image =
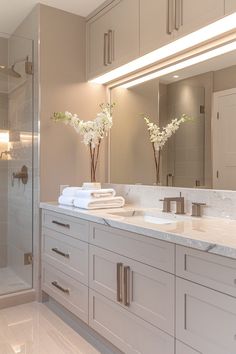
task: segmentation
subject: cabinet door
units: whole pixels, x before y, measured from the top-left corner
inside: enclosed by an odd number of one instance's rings
[[[128,62],[138,57],[139,53],[139,0],[117,0],[110,6],[106,7],[104,11],[100,13],[89,21],[87,25],[87,74],[90,79],[111,70]],[[106,49],[104,54],[104,45]]]
[[[176,287],[176,337],[201,353],[212,354],[236,354],[236,299],[230,296],[222,294],[191,282],[180,279],[177,278]]]
[[[152,51],[164,45],[173,40],[173,29],[173,0],[140,0],[140,54],[142,55]],[[169,17],[169,13],[171,16],[171,9],[172,11],[172,16]]]
[[[225,14],[229,14],[235,12],[236,10],[236,0],[225,0]]]
[[[180,16],[179,20],[180,24],[180,29],[176,33],[177,37],[185,35],[203,27],[215,21],[224,16],[224,0],[175,0],[176,7],[180,5],[180,11],[176,10],[176,14]],[[176,27],[179,18],[175,18],[176,22],[174,23]]]
[[[127,309],[134,314],[138,316],[165,331],[173,335],[174,331],[174,276],[170,274],[145,265],[118,255],[100,248],[94,246],[90,246],[89,251],[90,267],[89,286],[93,289]],[[126,274],[130,278],[126,279]]]
[[[127,354],[174,354],[174,338],[162,331],[139,318],[120,306],[109,300],[103,296],[89,289],[89,325],[123,352]]]

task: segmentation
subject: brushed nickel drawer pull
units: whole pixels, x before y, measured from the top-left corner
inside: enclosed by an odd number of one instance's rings
[[[70,293],[69,289],[66,289],[61,286],[56,282],[58,281],[54,281],[50,283],[59,290],[63,292],[64,293],[69,294]]]
[[[62,256],[66,258],[70,258],[70,255],[65,253],[61,251],[56,248],[52,248],[51,250],[57,254]]]
[[[70,229],[70,225],[68,224],[66,224],[53,220],[52,223],[57,225],[60,226]]]
[[[125,266],[124,269],[124,305],[128,307],[130,306],[131,302],[130,297],[130,293],[131,279],[131,274],[130,268],[129,266]]]
[[[117,301],[121,303],[122,301],[122,278],[123,268],[123,264],[121,263],[117,263]]]

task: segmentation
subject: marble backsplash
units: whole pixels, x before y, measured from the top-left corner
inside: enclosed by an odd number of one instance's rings
[[[138,185],[107,184],[106,184],[102,187],[111,187],[115,189],[117,193],[125,198],[127,204],[132,204],[141,207],[157,208],[162,209],[163,203],[159,200],[165,197],[174,197],[179,196],[180,191],[185,199],[185,207],[186,213],[191,213],[192,202],[199,202],[206,203],[202,210],[203,216],[227,218],[236,219],[236,191],[222,191],[202,189],[175,188],[171,187],[161,187]],[[175,206],[175,203],[173,203],[173,210]]]

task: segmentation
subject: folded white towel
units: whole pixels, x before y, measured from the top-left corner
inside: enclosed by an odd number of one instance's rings
[[[67,187],[63,190],[62,195],[64,196],[71,197],[75,196],[76,192],[82,189],[81,187]]]
[[[102,189],[94,190],[96,189],[90,190],[84,190],[80,189],[82,190],[78,190],[75,192],[76,198],[81,199],[79,198],[84,198],[88,199],[93,198],[102,198],[111,197],[115,197],[116,193],[114,189]]]
[[[77,197],[74,201],[74,206],[79,208],[88,209],[97,209],[116,208],[123,207],[125,203],[125,201],[123,197],[107,197],[105,198],[96,198],[98,199],[92,198],[80,198],[79,200]]]
[[[58,199],[58,203],[62,205],[72,206],[74,205],[74,201],[75,197],[73,197],[61,195]]]

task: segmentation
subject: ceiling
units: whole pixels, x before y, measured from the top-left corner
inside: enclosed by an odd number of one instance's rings
[[[30,12],[36,4],[40,2],[40,3],[73,13],[83,16],[87,16],[89,14],[105,1],[103,0],[44,0],[40,1],[36,0],[0,0],[0,6],[1,4],[0,13],[0,32],[10,34],[14,32],[17,27]]]

